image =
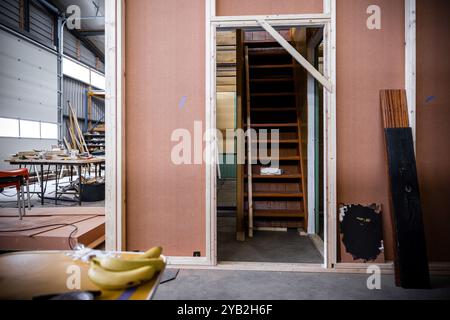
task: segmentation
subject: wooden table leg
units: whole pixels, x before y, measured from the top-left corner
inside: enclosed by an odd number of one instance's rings
[[[58,165],[55,165],[56,176],[55,193],[55,205],[59,204],[58,203],[58,176],[59,178],[58,169]],[[61,169],[62,171],[62,166]]]

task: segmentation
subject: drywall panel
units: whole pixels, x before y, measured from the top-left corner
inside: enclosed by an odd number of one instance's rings
[[[251,15],[289,14],[296,14],[319,13],[323,13],[323,0],[275,0],[216,0],[216,16],[228,16]]]
[[[448,38],[448,30],[450,30],[450,20],[448,16],[450,9],[450,2],[446,0],[417,0],[417,17],[417,162],[425,229],[427,240],[429,260],[434,261],[450,261],[450,235],[449,231],[450,221],[450,121],[450,62],[448,58],[450,54],[450,42]]]
[[[337,173],[338,203],[351,204],[360,204],[381,203],[383,211],[383,235],[385,243],[386,260],[393,260],[393,248],[392,227],[389,204],[389,187],[379,96],[380,89],[405,88],[404,35],[404,0],[346,0],[337,2]],[[381,30],[370,30],[367,26],[367,8],[371,5],[378,5],[381,10]]]
[[[175,165],[171,160],[171,150],[178,143],[170,141],[174,129],[187,129],[193,137],[194,121],[205,121],[205,7],[203,0],[180,1],[172,0],[155,0],[151,1],[127,0],[126,5],[126,175],[127,250],[143,250],[156,245],[161,245],[168,256],[193,256],[193,251],[200,251],[202,256],[206,256],[205,249],[206,236],[205,215],[206,165]]]

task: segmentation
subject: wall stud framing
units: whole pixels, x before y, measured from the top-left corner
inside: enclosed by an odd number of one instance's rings
[[[106,250],[115,251],[126,250],[125,237],[125,149],[124,136],[125,132],[124,122],[125,118],[124,107],[124,59],[123,52],[124,49],[122,36],[124,32],[124,4],[123,0],[116,0],[114,1],[106,1],[105,6],[105,33],[106,37],[105,41],[106,57],[105,65],[106,81],[106,93],[105,106],[107,111],[105,117],[107,153],[106,151],[106,194],[105,205],[106,227]]]
[[[405,0],[405,86],[407,95],[407,99],[410,125],[412,129],[413,133],[414,144],[416,144],[416,102],[417,104],[416,95],[416,0]]]
[[[205,99],[205,125],[207,131],[216,128],[216,101],[215,97],[216,79],[216,71],[215,67],[216,55],[216,47],[215,49],[216,36],[215,29],[211,23],[212,19],[216,15],[215,0],[206,0],[205,5],[206,10],[205,14],[206,22],[205,28],[206,34],[206,49],[205,58],[206,62],[205,75],[206,94]],[[216,165],[215,161],[210,161],[210,163],[206,163],[206,219],[206,263],[210,265],[217,265],[217,242],[216,233],[210,230],[216,230],[216,208],[217,204],[216,183]],[[215,139],[207,142],[205,153],[215,157],[215,153],[210,152],[216,148]]]

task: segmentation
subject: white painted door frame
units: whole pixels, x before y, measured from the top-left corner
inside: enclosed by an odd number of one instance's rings
[[[106,83],[105,110],[107,110],[105,115],[106,137],[106,157],[105,180],[106,184],[105,197],[105,209],[106,225],[105,229],[106,237],[106,250],[113,251],[120,251],[126,249],[125,208],[125,127],[124,123],[125,119],[124,70],[124,52],[125,48],[122,35],[124,30],[124,13],[125,5],[124,0],[111,0],[105,2],[105,73]]]
[[[324,114],[326,114],[324,126],[325,150],[324,174],[325,222],[325,236],[324,263],[320,268],[332,268],[336,262],[336,214],[337,210],[336,193],[336,92],[335,88],[336,78],[336,0],[324,0],[324,14],[247,16],[216,16],[215,9],[215,0],[206,0],[206,72],[205,76],[206,82],[205,109],[206,117],[206,130],[214,130],[216,126],[216,50],[215,45],[217,28],[231,28],[262,27],[276,38],[296,59],[301,64],[317,79],[325,85],[324,96]],[[324,28],[324,76],[320,75],[297,51],[293,52],[274,32],[273,28],[282,26],[315,26]],[[212,164],[206,164],[206,233],[207,263],[212,266],[217,265],[217,227],[216,166],[212,160]],[[211,141],[206,147],[207,154],[213,154],[207,150],[213,150],[215,142]]]
[[[405,72],[405,86],[406,90],[410,125],[413,132],[414,146],[416,143],[416,70],[416,0],[405,0]]]
[[[315,162],[319,160],[316,157],[316,152],[315,148],[316,144],[316,122],[315,118],[316,100],[316,83],[314,77],[310,74],[307,75],[307,85],[308,131],[308,140],[307,144],[308,148],[307,158],[308,184],[308,230],[307,229],[308,234],[316,234],[316,228],[315,221],[316,219],[316,188],[315,184],[316,180]],[[316,58],[315,50],[323,39],[323,31],[317,32],[307,45],[307,58],[313,65]]]

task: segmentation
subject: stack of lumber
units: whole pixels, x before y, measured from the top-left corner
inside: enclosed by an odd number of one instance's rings
[[[68,127],[71,142],[64,138],[64,142],[68,150],[79,150],[80,153],[87,153],[89,156],[89,149],[86,144],[85,138],[79,125],[77,116],[75,112],[71,106],[70,101],[68,101],[69,117],[69,123]]]

